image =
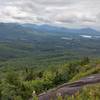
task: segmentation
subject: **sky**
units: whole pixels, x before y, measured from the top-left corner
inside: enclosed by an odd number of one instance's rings
[[[7,22],[28,23],[43,24],[58,25],[68,27],[94,27],[98,29],[100,28],[100,0],[0,0],[0,22]]]

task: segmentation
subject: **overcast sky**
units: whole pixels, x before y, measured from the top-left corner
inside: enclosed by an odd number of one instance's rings
[[[57,25],[61,25],[67,27],[78,27],[83,26],[100,28],[100,0],[0,0],[0,22],[10,22],[27,23],[31,23],[46,24]]]

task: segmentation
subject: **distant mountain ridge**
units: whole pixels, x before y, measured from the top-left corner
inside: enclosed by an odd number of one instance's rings
[[[27,38],[31,39],[33,37],[38,36],[36,37],[41,36],[41,38],[44,32],[46,36],[50,35],[53,36],[51,35],[58,36],[62,36],[77,35],[84,35],[82,34],[87,35],[100,35],[100,32],[90,28],[74,29],[72,29],[61,27],[52,26],[44,24],[44,25],[29,24],[25,24],[9,23],[0,23],[0,38],[13,38],[11,39],[16,38]]]
[[[43,31],[52,32],[56,32],[61,33],[59,32],[65,33],[69,32],[70,33],[81,33],[79,32],[86,33],[91,33],[89,34],[93,33],[92,34],[96,33],[100,33],[100,32],[94,29],[90,28],[83,28],[75,29],[62,27],[54,26],[43,24],[43,25],[29,24],[25,24],[22,26],[34,29],[40,31],[38,30]]]

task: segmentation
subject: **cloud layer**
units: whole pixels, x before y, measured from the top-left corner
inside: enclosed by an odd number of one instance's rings
[[[41,24],[45,23],[48,24],[52,24],[68,26],[73,27],[82,26],[86,26],[99,27],[100,25],[100,0],[0,0],[0,22],[10,22],[27,23],[37,23]]]

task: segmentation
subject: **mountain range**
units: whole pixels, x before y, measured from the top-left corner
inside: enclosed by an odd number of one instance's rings
[[[48,25],[43,25],[29,24],[25,24],[9,23],[0,23],[0,37],[1,39],[5,38],[10,39],[16,39],[20,38],[22,39],[26,39],[26,38],[30,40],[36,36],[42,36],[40,37],[47,36],[69,36],[84,35],[100,35],[100,32],[96,30],[89,28],[76,29],[72,29],[61,27],[52,26]]]

